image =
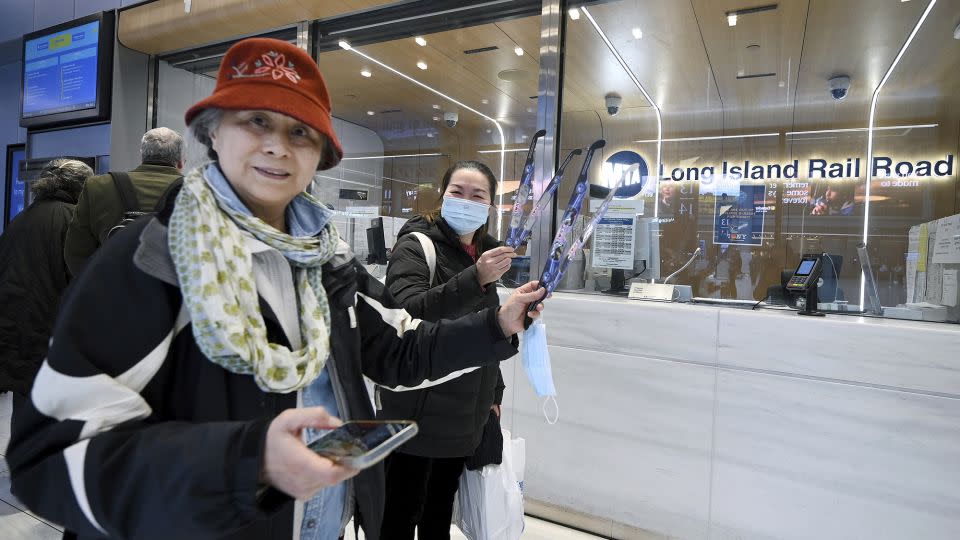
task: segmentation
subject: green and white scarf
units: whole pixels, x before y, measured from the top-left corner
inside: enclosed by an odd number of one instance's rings
[[[334,226],[328,223],[317,237],[296,237],[280,232],[259,219],[236,210],[221,200],[207,182],[201,167],[186,175],[169,223],[169,245],[184,301],[189,312],[194,336],[201,351],[213,362],[234,373],[253,374],[259,387],[267,392],[286,393],[298,390],[310,384],[320,373],[329,354],[330,312],[326,293],[321,282],[321,266],[332,258],[338,244],[338,234]],[[251,253],[244,240],[244,230],[267,245],[278,250],[295,265],[295,283],[299,298],[299,319],[304,347],[295,351],[268,341],[255,283]],[[306,202],[322,207],[322,203],[308,193],[301,193]]]

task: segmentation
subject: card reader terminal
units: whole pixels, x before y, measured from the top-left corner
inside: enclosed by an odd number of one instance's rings
[[[803,315],[823,316],[822,312],[817,311],[818,303],[818,296],[817,291],[822,269],[823,256],[818,254],[804,254],[793,275],[789,280],[786,286],[787,291],[795,296],[799,296],[803,298],[798,300],[798,305],[802,307],[798,314]]]

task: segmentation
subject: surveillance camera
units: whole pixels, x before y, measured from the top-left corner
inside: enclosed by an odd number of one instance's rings
[[[605,106],[607,111],[610,116],[614,116],[619,113],[622,101],[622,97],[615,93],[610,93],[605,96]]]
[[[443,114],[443,118],[446,125],[451,128],[455,127],[457,125],[459,117],[457,112],[446,112]]]
[[[834,100],[842,100],[847,96],[851,80],[849,76],[843,75],[830,78],[828,82],[831,95]]]

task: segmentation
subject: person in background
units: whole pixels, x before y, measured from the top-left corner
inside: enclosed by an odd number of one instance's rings
[[[120,223],[126,210],[111,174],[95,176],[89,180],[80,196],[75,215],[68,230],[64,252],[64,258],[71,274],[77,276],[87,260],[105,240],[109,231]],[[181,177],[180,170],[183,166],[183,139],[178,133],[168,128],[160,127],[146,132],[142,137],[140,149],[141,164],[127,173],[134,189],[140,212],[152,211],[160,198],[172,182]]]
[[[59,158],[51,161],[43,168],[38,179],[30,185],[35,200],[9,224],[0,239],[0,355],[0,392],[13,392],[14,413],[18,414],[29,394],[33,380],[45,357],[60,298],[68,284],[68,275],[63,256],[64,239],[84,182],[93,174],[93,170],[81,161]]]
[[[409,418],[418,422],[420,434],[388,458],[386,510],[381,535],[382,539],[413,540],[415,527],[420,540],[448,539],[454,498],[465,462],[477,449],[488,421],[497,425],[490,431],[499,435],[499,415],[504,386],[499,367],[495,362],[440,384],[417,390],[393,392],[383,387],[379,394],[382,409],[378,414],[380,418]],[[412,316],[431,321],[456,318],[488,308],[496,309],[499,305],[496,281],[510,268],[515,251],[508,247],[498,247],[498,241],[488,234],[488,221],[497,186],[497,179],[487,166],[476,161],[459,161],[448,169],[441,180],[442,202],[431,212],[408,221],[400,231],[387,269],[386,284],[389,291]],[[436,256],[433,282],[423,247],[414,232],[424,234],[433,245]]]
[[[823,196],[812,203],[811,215],[853,215],[855,207],[855,194],[856,186],[855,182],[850,181],[830,182]]]
[[[168,196],[156,215],[125,227],[97,252],[65,296],[48,356],[41,368],[22,421],[15,421],[7,455],[14,495],[36,514],[63,525],[69,537],[94,538],[260,540],[329,540],[339,538],[352,517],[372,540],[379,538],[384,498],[382,463],[358,472],[314,453],[305,444],[345,420],[370,420],[374,413],[363,376],[385,386],[413,386],[464,369],[494,364],[515,355],[525,315],[538,318],[541,305],[529,313],[527,307],[544,293],[534,282],[522,286],[501,307],[434,324],[410,317],[354,257],[332,223],[333,213],[305,190],[319,171],[334,167],[344,155],[332,126],[329,94],[316,62],[307,52],[283,40],[252,38],[235,43],[224,55],[213,94],[187,110],[185,123],[211,160],[187,173],[175,198]]]

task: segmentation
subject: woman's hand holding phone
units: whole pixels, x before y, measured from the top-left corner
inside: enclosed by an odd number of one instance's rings
[[[343,424],[340,420],[330,415],[321,407],[290,409],[283,412],[272,421],[267,432],[264,460],[261,471],[261,481],[299,500],[309,500],[322,488],[335,485],[357,475],[359,471],[338,464],[324,457],[319,456],[305,445],[302,439],[302,431],[307,428],[322,429],[333,429]]]

